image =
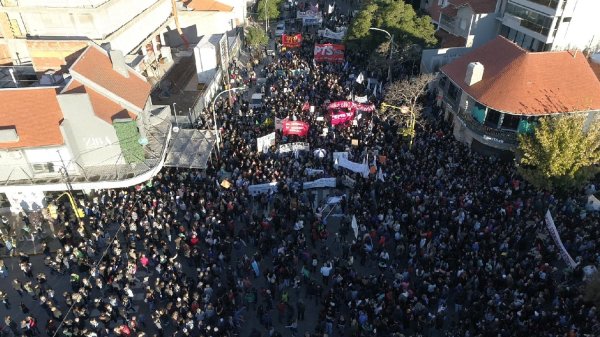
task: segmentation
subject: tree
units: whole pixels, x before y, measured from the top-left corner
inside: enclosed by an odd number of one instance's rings
[[[406,120],[407,114],[414,115],[417,122],[421,120],[421,112],[423,108],[422,104],[419,100],[426,90],[428,86],[434,79],[434,75],[430,74],[422,74],[406,79],[393,82],[384,89],[386,89],[386,93],[384,97],[384,102],[389,105],[399,107],[406,107],[402,110],[394,108],[385,110],[382,115],[385,117],[392,118],[398,121]]]
[[[283,0],[259,0],[257,4],[258,19],[265,22],[267,17],[271,20],[277,20],[280,16],[280,7]]]
[[[369,30],[370,27],[375,27],[387,30],[390,34],[394,34],[396,45],[409,45],[418,44],[424,47],[432,47],[437,44],[437,40],[434,35],[435,29],[428,16],[418,16],[411,5],[407,4],[403,1],[381,0],[374,0],[365,6],[351,23],[346,41],[352,48],[359,48],[371,51],[388,38],[383,34],[374,35]]]
[[[538,188],[565,192],[582,186],[600,170],[597,165],[600,161],[600,129],[597,123],[592,123],[584,131],[585,117],[581,115],[569,115],[560,117],[544,117],[539,119],[539,124],[535,126],[533,133],[519,135],[518,157],[520,157],[518,168],[520,174]]]
[[[245,37],[247,45],[252,48],[256,48],[262,46],[267,45],[268,41],[268,38],[264,30],[257,26],[249,26],[247,30]]]

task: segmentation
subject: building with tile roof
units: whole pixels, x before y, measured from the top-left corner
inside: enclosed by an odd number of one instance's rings
[[[446,112],[446,117],[454,122],[454,134],[458,139],[481,148],[487,147],[502,150],[513,150],[516,145],[517,133],[528,132],[540,116],[574,113],[587,115],[590,123],[594,121],[600,110],[600,82],[594,73],[583,53],[565,51],[536,53],[528,51],[500,36],[481,47],[473,50],[441,68],[438,84],[438,102]]]
[[[84,50],[68,70],[68,81],[64,87],[35,85],[23,88],[0,89],[0,146],[0,198],[9,200],[12,210],[21,210],[24,199],[26,204],[33,202],[41,208],[43,196],[50,192],[66,190],[66,181],[76,190],[87,190],[130,186],[148,180],[162,168],[171,131],[170,106],[154,105],[150,97],[151,86],[142,76],[126,65],[122,53],[115,51],[108,53],[98,46],[91,45]],[[30,204],[30,210],[36,209]]]

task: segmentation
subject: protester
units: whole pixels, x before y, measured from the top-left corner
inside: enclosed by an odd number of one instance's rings
[[[583,267],[600,262],[596,244],[600,230],[598,213],[582,214],[573,199],[537,191],[518,176],[512,163],[476,154],[453,140],[452,130],[437,109],[419,129],[411,151],[400,135],[398,122],[379,118],[376,112],[357,111],[353,121],[331,127],[328,103],[353,100],[354,95],[367,95],[370,103],[379,104],[382,95],[371,87],[379,82],[364,70],[364,83],[355,82],[361,71],[356,64],[361,55],[348,55],[346,64],[313,62],[313,37],[305,39],[301,48],[284,50],[272,63],[248,69],[235,60],[230,67],[232,84],[249,83],[253,71],[266,78],[263,107],[251,109],[243,92],[218,102],[217,122],[223,141],[205,170],[165,168],[147,183],[127,189],[98,191],[87,203],[84,230],[62,210],[56,223],[61,249],[45,258],[45,265],[33,265],[28,256],[21,256],[19,266],[23,273],[10,273],[12,288],[4,291],[40,302],[48,317],[35,317],[20,299],[22,313],[12,312],[4,321],[13,333],[67,336],[236,336],[298,335],[311,336],[394,336],[423,334],[457,336],[591,336],[600,332],[597,308],[583,301],[580,290]],[[579,263],[572,271],[560,260],[544,226],[543,214],[549,206],[566,247]],[[303,189],[303,183],[333,177],[338,184],[327,191],[344,194],[334,212],[315,196],[315,190]],[[303,121],[311,126],[306,136],[286,135],[275,129],[276,118]],[[346,152],[349,160],[371,166],[366,173],[356,173],[335,164],[333,152]],[[325,152],[300,151],[278,154],[278,145],[304,142]],[[46,281],[45,267],[52,278],[70,279],[69,291],[59,295]],[[276,145],[258,150],[256,138],[276,131]],[[251,195],[248,186],[274,182],[278,191]],[[213,129],[212,111],[205,110],[197,122],[200,129]],[[6,292],[0,292],[0,298],[7,310],[11,308]],[[333,15],[338,21],[329,24],[333,28],[344,23],[342,15]],[[330,214],[342,213],[338,221]]]

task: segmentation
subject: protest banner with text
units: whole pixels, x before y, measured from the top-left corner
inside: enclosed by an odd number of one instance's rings
[[[287,48],[297,48],[301,46],[302,42],[302,36],[301,34],[289,35],[283,34],[282,37],[282,45]]]
[[[345,48],[344,45],[338,44],[315,44],[314,51],[314,58],[316,62],[344,62],[344,52]]]
[[[305,122],[299,121],[284,120],[282,123],[282,129],[283,135],[296,135],[301,136],[303,137],[307,135],[309,130],[309,124]]]

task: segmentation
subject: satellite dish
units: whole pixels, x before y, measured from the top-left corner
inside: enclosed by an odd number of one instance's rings
[[[180,129],[180,128],[176,126],[172,128],[172,131],[176,133],[178,133]]]
[[[138,143],[143,146],[148,145],[149,142],[147,138],[143,137],[143,138],[138,139]]]

